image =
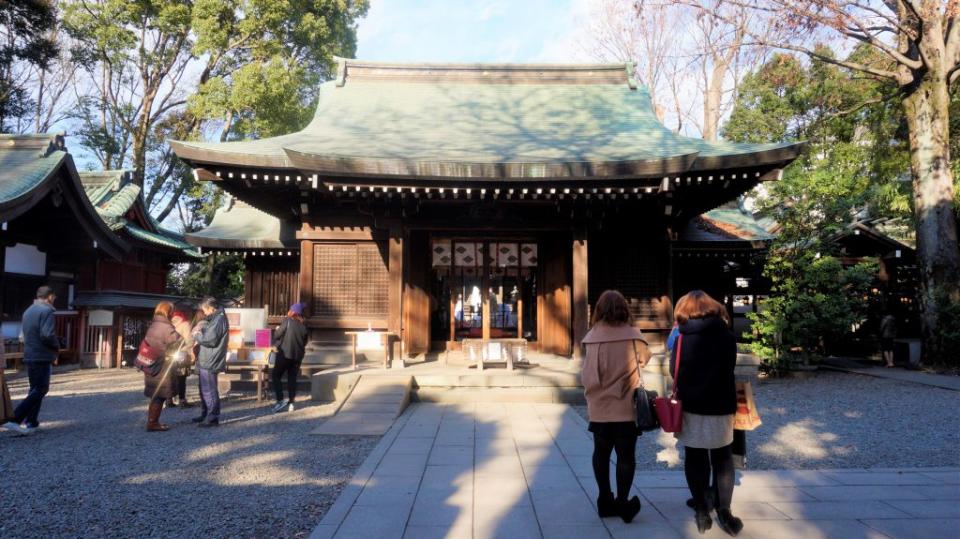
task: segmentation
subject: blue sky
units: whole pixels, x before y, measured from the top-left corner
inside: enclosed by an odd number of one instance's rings
[[[357,59],[414,62],[569,62],[589,60],[576,42],[577,31],[584,26],[590,0],[371,0],[371,6],[366,18],[359,22]]]

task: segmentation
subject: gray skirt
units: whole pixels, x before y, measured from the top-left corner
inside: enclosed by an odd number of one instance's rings
[[[729,445],[733,442],[734,414],[715,416],[705,415],[683,412],[683,423],[681,432],[675,434],[676,439],[686,447],[712,449],[723,447]]]

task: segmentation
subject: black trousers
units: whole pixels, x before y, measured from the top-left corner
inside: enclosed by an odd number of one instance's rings
[[[172,382],[173,382],[173,392],[180,400],[182,402],[186,401],[186,386],[187,376],[183,376],[174,374]]]
[[[26,363],[28,375],[29,389],[28,394],[14,410],[14,422],[20,424],[25,421],[28,427],[39,427],[39,414],[44,397],[48,393],[52,374],[52,362],[27,361]]]
[[[732,444],[720,448],[712,449],[685,447],[685,456],[684,469],[686,478],[696,509],[705,511],[708,506],[707,498],[712,477],[717,496],[717,509],[730,509],[735,479]]]
[[[282,353],[278,352],[272,374],[272,379],[275,395],[278,402],[283,400],[283,392],[282,379],[285,373],[287,377],[287,386],[288,398],[290,402],[294,402],[296,396],[297,386],[297,379],[302,361],[292,360],[285,358]]]
[[[633,482],[636,466],[635,456],[637,437],[637,433],[614,435],[606,435],[594,432],[594,447],[592,462],[594,472],[601,496],[608,493],[612,493],[610,481],[610,461],[611,453],[615,450],[617,455],[616,474],[617,493],[616,497],[618,501],[626,501],[629,497],[630,488]]]

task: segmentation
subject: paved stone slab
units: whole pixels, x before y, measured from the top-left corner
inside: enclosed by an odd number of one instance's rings
[[[770,520],[766,521],[750,521],[745,523],[745,528],[739,537],[745,536],[761,539],[889,539],[886,535],[856,520],[826,520],[810,521],[799,520],[781,521]]]
[[[825,471],[824,475],[840,484],[849,485],[934,485],[943,484],[944,480],[949,478],[949,474],[943,473],[943,477],[938,477],[933,474],[915,473],[877,472],[872,473],[852,472],[843,472]]]
[[[599,519],[596,514],[597,488],[590,463],[592,447],[585,423],[565,406],[465,403],[454,405],[415,404],[394,423],[314,531],[314,539],[347,537],[472,538],[502,537],[513,539],[549,537],[680,538],[705,539],[729,537],[717,526],[701,536],[695,528],[692,511],[684,505],[688,495],[683,471],[638,472],[630,494],[642,496],[644,507],[633,523],[627,524],[617,518]],[[827,470],[739,471],[732,510],[745,521],[742,539],[775,539],[940,537],[944,530],[955,530],[960,518],[960,469]]]
[[[876,500],[919,500],[928,499],[928,497],[912,489],[900,488],[892,488],[888,485],[869,485],[865,486],[837,486],[815,487],[800,487],[801,491],[820,501]],[[801,501],[799,500],[778,500],[782,501]]]
[[[921,486],[905,487],[899,490],[912,492],[921,496],[926,499],[960,500],[960,485],[944,485],[942,486]]]
[[[945,534],[956,533],[960,528],[960,519],[882,519],[862,521],[867,526],[894,539],[929,539],[949,536]]]
[[[930,518],[960,519],[960,505],[954,500],[927,500],[923,501],[905,500],[888,500],[886,503],[912,516],[929,519]],[[959,536],[960,530],[956,530]]]
[[[877,501],[832,501],[830,502],[770,502],[772,506],[792,519],[803,520],[853,520],[877,518],[901,518],[911,516],[883,502]]]

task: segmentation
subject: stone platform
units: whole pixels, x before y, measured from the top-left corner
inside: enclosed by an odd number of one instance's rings
[[[341,401],[348,395],[359,380],[402,375],[412,377],[411,402],[522,402],[583,404],[583,391],[579,376],[579,364],[570,359],[544,354],[531,354],[528,365],[519,365],[513,370],[488,366],[480,372],[461,357],[450,355],[454,357],[407,363],[403,368],[384,369],[377,363],[363,363],[354,371],[350,366],[334,367],[312,375],[311,383],[313,400],[323,402]]]
[[[643,509],[631,525],[616,518],[598,519],[595,508],[597,490],[591,466],[592,443],[584,420],[567,405],[559,404],[488,403],[413,404],[393,423],[311,535],[311,539],[336,538],[585,538],[728,538],[717,526],[702,536],[696,532],[692,511],[683,503],[689,495],[682,471],[637,472],[631,491],[642,498]],[[732,511],[743,519],[746,526],[740,536],[749,539],[922,539],[955,536],[960,524],[960,467],[940,468],[849,470],[775,470],[738,472]]]

